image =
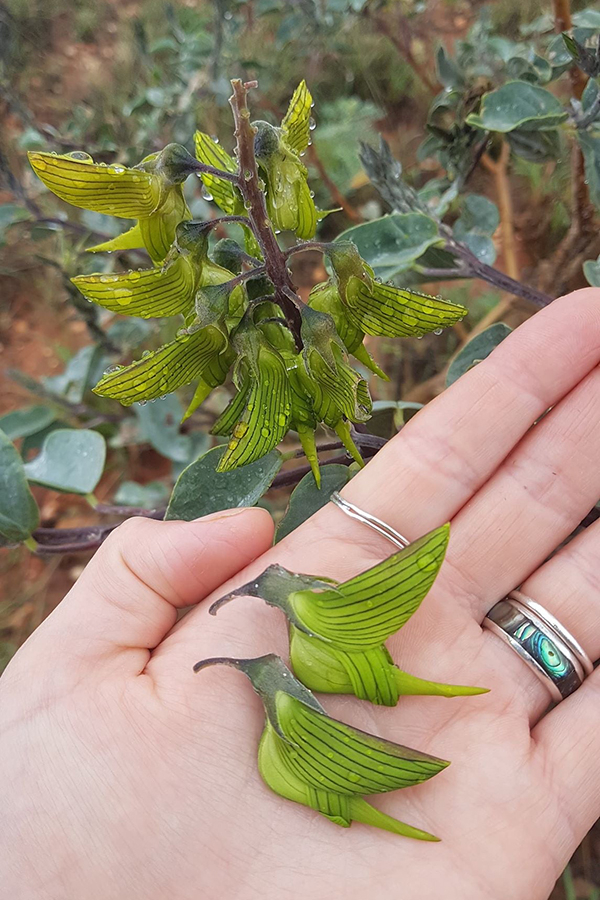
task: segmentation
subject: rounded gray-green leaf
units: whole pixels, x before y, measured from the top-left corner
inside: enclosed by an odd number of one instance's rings
[[[521,126],[529,130],[549,130],[566,121],[567,115],[558,99],[547,90],[529,82],[516,80],[507,83],[483,96],[479,113],[473,113],[467,117],[467,124],[477,128],[502,133],[507,133]]]
[[[93,492],[103,472],[106,454],[106,447],[104,439],[98,432],[86,429],[57,429],[48,435],[38,456],[23,466],[28,480],[54,490],[85,495]]]
[[[504,323],[495,323],[471,339],[452,361],[449,367],[445,386],[449,386],[476,364],[484,359],[510,334],[512,329]]]
[[[43,430],[56,419],[56,413],[48,407],[40,405],[36,405],[15,410],[0,416],[0,428],[10,440],[31,436]]]
[[[28,486],[22,460],[17,450],[5,434],[0,429],[0,535],[10,542],[18,542],[26,540],[39,524],[39,510]]]
[[[237,507],[254,506],[266,491],[283,463],[283,457],[278,451],[274,450],[252,463],[228,472],[217,472],[217,467],[226,448],[218,447],[210,450],[185,469],[178,478],[172,493],[165,518],[189,521],[222,510]]]
[[[329,502],[332,492],[341,490],[351,477],[347,466],[333,464],[321,467],[321,484],[320,489],[316,484],[314,474],[310,472],[305,475],[291,494],[287,510],[276,531],[275,542],[280,541]]]
[[[399,272],[404,271],[432,245],[441,242],[436,222],[428,216],[418,212],[393,214],[353,227],[342,233],[337,240],[350,240],[355,243],[361,256],[372,266],[376,275],[384,280],[391,278]]]

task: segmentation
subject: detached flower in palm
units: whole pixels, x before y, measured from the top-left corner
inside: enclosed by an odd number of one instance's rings
[[[443,561],[449,537],[449,525],[436,529],[367,571],[341,584],[311,576],[293,574],[279,566],[271,566],[257,578],[220,599],[210,609],[214,615],[222,605],[237,596],[255,596],[282,610],[290,622],[290,657],[295,673],[308,688],[325,693],[350,693],[377,704],[395,706],[402,694],[425,694],[451,697],[483,693],[484,689],[427,681],[408,674],[395,666],[384,642],[404,625],[416,611],[432,586]]]
[[[270,654],[253,659],[212,658],[201,661],[193,667],[196,672],[213,665],[226,665],[237,669],[247,676],[264,704],[266,721],[258,752],[258,767],[263,780],[278,795],[311,808],[340,826],[347,827],[356,821],[419,840],[434,841],[440,840],[429,833],[404,823],[380,811],[365,801],[362,796],[383,793],[419,784],[431,778],[450,764],[446,761],[376,737],[330,717],[309,690],[294,677],[279,657]]]
[[[153,262],[160,263],[165,259],[174,240],[176,227],[181,221],[191,219],[191,214],[183,197],[182,184],[190,174],[198,169],[197,161],[180,144],[169,144],[161,151],[145,157],[138,165],[131,168],[115,165],[96,164],[87,153],[79,151],[63,155],[35,152],[27,154],[33,169],[46,186],[59,197],[77,207],[118,217],[139,220],[130,230],[109,241],[90,248],[90,252],[146,248]]]

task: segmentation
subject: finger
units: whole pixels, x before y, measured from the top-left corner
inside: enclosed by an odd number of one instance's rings
[[[549,775],[552,788],[563,801],[565,818],[569,820],[578,843],[600,814],[600,773],[597,762],[600,751],[600,672],[597,668],[577,691],[561,703],[539,722],[532,732],[539,761]],[[581,533],[524,584],[523,589],[551,611],[577,639],[593,660],[600,656],[600,576],[598,570],[598,560],[600,552],[600,521]]]
[[[225,511],[193,522],[163,522],[142,518],[132,518],[118,527],[98,551],[64,600],[34,634],[25,647],[26,652],[50,659],[53,665],[72,666],[75,658],[85,667],[96,667],[99,661],[125,655],[127,669],[141,672],[149,656],[149,650],[158,644],[175,623],[178,609],[197,603],[221,583],[265,550],[272,541],[272,519],[263,509],[237,509]]]
[[[472,609],[477,621],[481,620],[490,607],[540,566],[552,551],[570,535],[600,496],[600,468],[597,464],[595,450],[600,440],[600,368],[595,368],[585,379],[527,434],[494,475],[452,521],[452,541],[447,558],[448,564],[441,577],[441,583]],[[600,639],[600,623],[597,634]]]

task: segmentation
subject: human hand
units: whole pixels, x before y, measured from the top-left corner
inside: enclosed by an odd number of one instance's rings
[[[589,528],[545,563],[600,496],[600,469],[594,456],[600,433],[600,292],[585,289],[555,302],[521,327],[489,357],[418,414],[343,491],[344,496],[413,538],[451,519],[451,543],[440,576],[416,615],[388,644],[395,661],[413,674],[441,681],[486,685],[492,693],[468,699],[402,698],[397,708],[382,710],[348,697],[325,697],[327,712],[366,730],[453,761],[452,766],[428,783],[375,799],[378,808],[442,837],[442,844],[421,844],[356,824],[344,831],[314,812],[276,797],[259,781],[255,751],[263,720],[262,706],[241,674],[225,668],[192,675],[193,662],[213,655],[250,656],[287,650],[283,616],[253,599],[239,600],[212,620],[203,602],[173,628],[175,608],[198,602],[270,543],[268,516],[260,510],[189,524],[135,520],[119,528],[95,557],[69,595],[16,656],[0,683],[0,807],[3,811],[1,881],[10,900],[172,900],[271,897],[428,900],[544,900],[575,847],[600,813],[598,672],[547,716],[549,693],[513,651],[479,624],[493,604],[518,584],[559,618],[594,658],[600,655],[600,584],[594,567],[600,546],[600,522]],[[345,579],[390,554],[390,545],[330,505],[216,592],[213,599],[275,562],[300,572]]]

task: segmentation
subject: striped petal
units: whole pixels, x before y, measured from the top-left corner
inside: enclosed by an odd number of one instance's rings
[[[159,205],[161,198],[161,182],[158,176],[118,165],[108,166],[94,163],[86,154],[55,155],[50,153],[29,152],[29,161],[37,175],[49,189],[59,197],[74,206],[119,217],[136,218],[150,215]]]
[[[279,354],[262,345],[258,359],[258,376],[253,376],[250,389],[243,411],[233,428],[228,446],[219,463],[217,471],[228,471],[256,460],[270,452],[283,438],[288,431],[291,411],[291,399],[285,364]]]
[[[211,361],[225,350],[225,340],[221,332],[216,328],[208,327],[191,334],[186,334],[130,365],[104,376],[94,389],[95,394],[116,399],[126,406],[134,402],[156,399],[201,376]]]
[[[365,572],[337,586],[337,590],[320,594],[309,591],[300,591],[289,598],[296,617],[296,623],[301,622],[309,634],[320,636],[346,650],[361,650],[380,647],[388,637],[401,628],[415,612],[433,584],[444,558],[449,536],[449,525],[436,529]]]
[[[143,318],[161,317],[187,313],[193,306],[194,275],[190,264],[186,258],[180,256],[163,269],[158,268],[138,270],[116,275],[96,274],[75,276],[71,280],[86,298],[115,313]]]
[[[459,304],[449,303],[435,297],[375,282],[370,286],[356,276],[350,276],[345,296],[347,313],[352,323],[367,334],[375,336],[400,337],[405,336],[419,336],[451,325],[461,320],[467,314],[467,309]]]
[[[178,184],[170,187],[164,192],[163,201],[158,212],[146,218],[141,218],[139,224],[144,246],[155,264],[160,264],[165,259],[175,239],[177,226],[182,222],[191,219],[191,214],[183,195],[182,186]]]
[[[240,193],[231,182],[210,174],[202,174],[201,177],[206,189],[220,208],[228,215],[244,213],[244,206]],[[237,165],[234,159],[218,144],[208,135],[197,130],[194,137],[196,157],[202,163],[232,173],[237,173]]]
[[[134,249],[143,248],[144,244],[142,235],[139,223],[136,223],[133,227],[112,239],[93,246],[93,247],[86,248],[86,252],[110,252]]]
[[[291,771],[314,788],[350,796],[382,793],[419,784],[433,777],[448,765],[446,761],[385,740],[352,727],[310,707],[289,693],[278,691],[275,698],[275,707],[279,726],[288,742],[282,742],[282,753]]]
[[[310,116],[313,99],[304,79],[296,89],[292,97],[285,116],[281,124],[284,139],[288,146],[300,156],[307,149],[310,139]]]

